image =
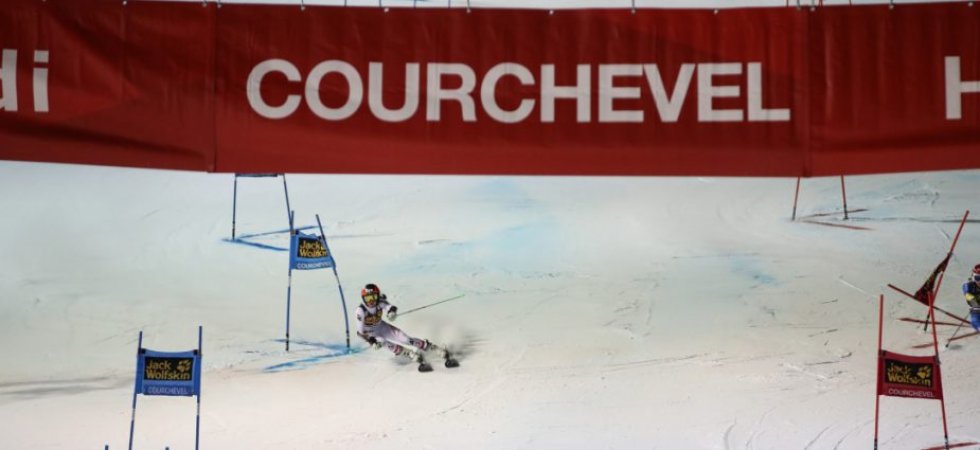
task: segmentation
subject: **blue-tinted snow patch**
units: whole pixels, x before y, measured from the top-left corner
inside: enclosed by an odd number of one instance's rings
[[[558,239],[557,226],[553,221],[541,221],[507,228],[473,243],[487,255],[485,259],[505,268],[515,269],[541,269],[542,263],[549,261],[546,268],[550,268],[553,256],[559,245]]]
[[[502,206],[508,207],[513,206],[526,206],[531,202],[524,192],[514,179],[506,178],[494,178],[485,182],[473,186],[466,190],[466,197],[475,201],[486,201],[498,203]]]
[[[503,228],[490,234],[477,239],[465,241],[445,241],[422,246],[409,258],[394,263],[389,269],[396,272],[412,273],[417,271],[455,273],[490,270],[516,271],[533,270],[553,270],[557,251],[561,249],[557,224],[550,219]]]
[[[559,235],[559,225],[538,202],[528,197],[517,179],[505,178],[491,178],[465,191],[466,199],[477,206],[463,220],[470,222],[485,220],[489,223],[500,224],[500,228],[492,230],[487,234],[468,240],[443,239],[437,235],[421,244],[410,258],[394,262],[387,268],[391,271],[405,273],[425,272],[464,273],[489,270],[517,271],[526,270],[552,270],[556,252],[563,248]]]
[[[317,364],[329,361],[342,356],[358,353],[364,350],[362,347],[353,347],[348,349],[346,344],[334,343],[320,343],[301,341],[290,341],[294,345],[300,345],[324,349],[327,353],[320,355],[312,356],[270,366],[264,368],[263,371],[267,373],[306,369]],[[276,342],[284,342],[284,340],[280,339]]]
[[[772,285],[779,284],[776,278],[762,269],[757,259],[743,256],[731,256],[731,263],[734,265],[733,272],[740,276],[749,278],[759,284]]]

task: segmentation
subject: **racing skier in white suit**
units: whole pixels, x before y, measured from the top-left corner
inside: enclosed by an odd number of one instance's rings
[[[382,316],[386,313],[388,320],[393,321],[397,315],[397,307],[388,303],[386,295],[382,294],[377,284],[369,283],[361,291],[362,304],[357,307],[356,317],[358,322],[357,334],[375,348],[380,348],[381,344],[385,346],[396,355],[401,355],[404,351],[413,361],[421,363],[423,360],[420,353],[434,347],[428,340],[411,337],[400,329],[384,321]]]

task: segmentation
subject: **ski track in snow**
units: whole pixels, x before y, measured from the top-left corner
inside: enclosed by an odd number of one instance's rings
[[[6,397],[10,400],[32,400],[57,395],[72,395],[101,390],[113,390],[131,384],[131,380],[115,377],[94,377],[88,378],[69,379],[0,383],[0,398]]]
[[[492,381],[474,394],[469,388],[457,404],[443,410],[436,412],[435,415],[442,416],[459,409],[472,401],[480,399],[496,389],[502,384],[508,380],[505,374],[508,368],[512,366],[522,359],[527,351],[527,347],[523,346],[520,352],[513,357],[504,365],[496,368],[492,377]]]
[[[696,354],[683,355],[675,357],[670,357],[641,360],[618,363],[607,364],[600,367],[606,367],[608,372],[633,369],[648,365],[667,366],[677,363],[695,360],[708,356],[707,352],[706,353]]]
[[[852,435],[858,434],[866,425],[867,427],[867,422],[862,422],[861,424],[852,426],[844,432],[836,443],[835,442],[834,450],[840,450],[841,446],[852,437]],[[885,442],[880,441],[879,442],[879,448],[884,447]],[[857,446],[854,448],[864,448],[865,443],[861,443],[864,445]],[[896,436],[902,434],[899,431]]]
[[[936,225],[935,228],[943,238],[945,242],[949,243],[953,242],[951,237],[943,228]]]
[[[875,297],[867,291],[851,283],[844,279],[842,275],[838,275],[838,281],[842,284],[859,292],[867,296],[871,297]]]
[[[833,427],[830,426],[825,427],[810,440],[807,443],[802,450],[810,450],[825,433]]]
[[[746,450],[751,450],[755,448],[754,444],[757,438],[761,436],[766,432],[762,425],[766,420],[769,415],[775,410],[773,409],[769,409],[758,418],[754,427],[753,427],[748,439],[746,440],[745,447]]]
[[[725,450],[732,450],[731,439],[731,435],[733,431],[737,425],[738,421],[736,419],[727,427],[723,435],[723,442]]]

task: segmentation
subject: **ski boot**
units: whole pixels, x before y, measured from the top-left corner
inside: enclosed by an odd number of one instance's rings
[[[416,351],[410,351],[406,354],[411,360],[418,364],[418,372],[431,372],[433,369],[431,365],[424,358],[423,353]]]
[[[425,351],[436,351],[441,352],[444,359],[445,367],[450,368],[454,368],[459,366],[458,362],[449,350],[445,348],[432,343],[426,339],[424,340],[425,344]]]
[[[459,363],[448,350],[444,350],[445,368],[454,368],[459,367]]]

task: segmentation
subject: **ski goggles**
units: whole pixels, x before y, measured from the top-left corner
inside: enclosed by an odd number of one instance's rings
[[[376,303],[379,298],[379,294],[378,293],[370,292],[372,293],[367,293],[363,295],[362,294],[362,298],[365,303],[372,304]]]

